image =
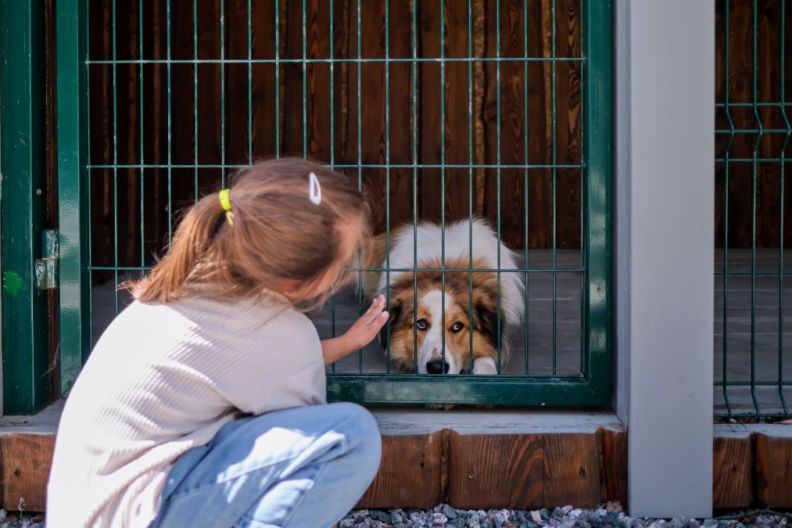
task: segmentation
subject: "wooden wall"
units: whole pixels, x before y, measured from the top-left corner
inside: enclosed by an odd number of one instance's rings
[[[329,63],[281,63],[278,84],[274,64],[261,62],[248,67],[248,13],[246,0],[225,0],[223,47],[221,51],[219,0],[200,1],[197,17],[191,0],[171,0],[170,59],[192,61],[196,47],[198,60],[225,58],[241,61],[224,65],[223,71],[218,63],[173,63],[170,68],[171,147],[168,151],[168,66],[158,63],[120,63],[115,68],[115,91],[112,65],[96,63],[90,65],[92,165],[155,165],[148,168],[96,168],[91,171],[93,265],[112,265],[117,216],[119,265],[149,264],[168,238],[168,176],[174,212],[192,202],[194,195],[218,190],[222,168],[191,168],[195,165],[248,164],[250,141],[253,158],[274,157],[278,129],[282,155],[307,153],[313,159],[340,164],[388,164],[387,137],[390,141],[390,165],[412,164],[414,147],[419,165],[469,164],[492,165],[498,163],[497,128],[501,129],[501,164],[552,164],[554,136],[556,163],[578,165],[581,161],[581,62],[573,61],[528,63],[516,61],[475,62],[469,72],[467,62],[446,62],[444,83],[439,62],[420,62],[414,73],[409,62],[392,62],[388,73],[390,120],[386,131],[385,66],[383,62],[335,63],[331,85]],[[502,169],[499,196],[495,169],[446,169],[445,210],[446,220],[466,218],[471,199],[473,212],[496,221],[499,198],[504,239],[512,247],[548,248],[553,244],[552,173],[545,169]],[[496,2],[472,1],[472,43],[469,39],[467,0],[446,0],[443,14],[439,0],[389,2],[389,56],[396,59],[412,57],[412,10],[417,8],[417,57],[467,57],[496,57],[497,24]],[[420,168],[414,190],[412,168],[392,168],[387,184],[385,168],[367,168],[360,172],[378,232],[386,229],[385,200],[389,197],[391,227],[412,220],[414,191],[420,218],[438,221],[441,216],[441,172],[434,168]],[[500,55],[505,58],[525,56],[523,28],[527,16],[527,55],[536,59],[552,55],[552,0],[502,0],[500,16]],[[333,1],[334,31],[329,35],[330,1],[308,0],[306,12],[306,57],[314,59],[334,58],[357,58],[357,1]],[[300,59],[303,55],[301,2],[251,1],[251,54],[254,59],[275,58],[275,13],[278,9],[279,58]],[[561,248],[579,248],[581,228],[581,170],[574,168],[556,170],[557,218],[556,243]],[[141,56],[140,15],[137,0],[116,0],[115,60],[136,62]],[[168,58],[166,0],[143,1],[142,54],[145,60]],[[566,58],[581,56],[580,0],[555,0],[556,56]],[[365,58],[385,58],[384,1],[360,1],[360,55]],[[111,2],[91,2],[90,23],[90,59],[100,61],[114,59]],[[307,143],[303,145],[303,74],[306,82]],[[416,88],[417,119],[413,119],[413,84]],[[553,109],[552,88],[555,75],[556,101]],[[526,191],[529,228],[525,231]],[[344,169],[355,180],[357,168]],[[441,123],[441,100],[445,106],[445,119]],[[495,79],[500,68],[500,91]],[[500,93],[500,120],[496,109]],[[276,95],[281,102],[276,115]],[[197,72],[197,104],[194,78]]]
[[[581,164],[581,62],[533,61],[475,62],[469,71],[467,62],[447,62],[442,83],[440,62],[420,62],[414,73],[410,62],[392,62],[388,74],[390,122],[386,131],[385,66],[382,62],[335,63],[331,106],[329,63],[280,63],[278,83],[274,63],[260,62],[248,66],[248,35],[253,59],[275,59],[275,10],[278,14],[278,56],[289,61],[303,58],[301,1],[257,0],[251,3],[249,36],[246,0],[225,0],[223,55],[234,62],[222,67],[215,62],[190,63],[196,51],[199,62],[221,58],[219,0],[201,1],[196,15],[192,0],[171,0],[170,55],[175,63],[135,63],[141,56],[159,61],[168,57],[166,0],[144,1],[142,36],[138,0],[115,0],[115,59],[126,62],[113,67],[109,64],[90,65],[92,165],[155,165],[147,168],[96,168],[91,171],[93,265],[113,265],[117,218],[118,265],[150,264],[168,238],[168,177],[173,212],[178,212],[199,195],[218,189],[223,169],[211,166],[244,164],[253,159],[276,155],[276,133],[280,136],[280,155],[307,155],[320,161],[341,164],[405,165],[413,163],[413,147],[420,165],[473,164],[552,164],[554,143],[557,164]],[[464,219],[470,210],[495,222],[499,203],[504,240],[512,247],[550,248],[553,243],[553,179],[548,169],[501,169],[499,196],[495,169],[448,168],[445,172],[445,219]],[[780,158],[786,126],[780,105],[758,108],[765,134],[758,140],[756,115],[751,107],[731,108],[729,114],[737,131],[730,144],[728,134],[716,133],[716,245],[722,248],[728,215],[728,247],[750,247],[753,231],[753,164],[729,162],[727,186],[725,157],[750,159],[756,143],[758,158]],[[493,1],[473,0],[469,42],[467,0],[446,0],[443,14],[438,0],[389,2],[389,56],[404,59],[412,57],[412,10],[417,8],[417,57],[476,57],[495,57],[498,19]],[[525,57],[523,27],[527,16],[527,57],[540,58],[551,56],[554,3],[556,56],[565,58],[581,56],[581,0],[501,0],[500,56]],[[414,192],[418,218],[438,221],[441,216],[441,173],[437,168],[419,168],[414,190],[412,168],[392,168],[387,179],[385,168],[347,169],[351,179],[360,177],[373,208],[376,231],[386,229],[386,195],[389,202],[391,227],[412,220]],[[753,93],[753,1],[730,1],[728,79],[725,83],[725,0],[717,0],[716,100],[735,102],[751,102]],[[357,0],[333,1],[334,32],[329,35],[330,1],[307,0],[305,54],[310,59],[330,58],[358,57]],[[781,101],[781,24],[785,24],[787,52],[792,41],[791,14],[782,19],[779,1],[759,0],[757,12],[756,94],[761,102]],[[756,238],[758,247],[779,247],[781,232],[781,162],[757,163]],[[561,248],[580,248],[581,222],[581,172],[577,168],[556,170],[556,245]],[[384,1],[360,2],[360,56],[367,59],[385,57]],[[90,58],[97,61],[113,59],[112,3],[90,2]],[[792,186],[784,184],[784,246],[792,244]],[[789,53],[785,53],[786,100],[792,100]],[[726,110],[716,109],[716,128],[729,129]],[[303,105],[306,110],[306,142],[303,146]],[[555,72],[556,102],[553,106],[552,85]],[[501,149],[497,149],[497,130],[501,132]],[[441,124],[441,100],[446,108]],[[413,118],[413,85],[416,110]]]

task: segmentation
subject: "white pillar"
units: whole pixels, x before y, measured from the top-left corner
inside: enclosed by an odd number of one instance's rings
[[[628,426],[628,508],[631,515],[664,517],[678,515],[709,516],[712,510],[712,490],[714,215],[714,0],[616,0],[616,49],[617,57],[616,104],[617,153],[616,174],[616,294],[618,370],[617,410]]]

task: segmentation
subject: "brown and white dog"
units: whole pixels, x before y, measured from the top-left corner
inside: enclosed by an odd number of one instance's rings
[[[453,374],[468,373],[490,375],[497,373],[498,343],[500,343],[500,367],[504,366],[508,360],[507,328],[520,325],[524,313],[523,284],[513,252],[500,242],[490,226],[480,218],[445,225],[445,234],[440,225],[428,222],[400,227],[391,233],[389,256],[386,250],[386,240],[384,234],[368,240],[364,254],[364,265],[370,268],[391,269],[386,273],[364,273],[364,293],[369,297],[388,292],[391,317],[388,326],[382,331],[382,346],[390,345],[391,367],[396,371],[424,374]],[[443,241],[446,273],[443,283]],[[498,279],[497,268],[506,272]]]

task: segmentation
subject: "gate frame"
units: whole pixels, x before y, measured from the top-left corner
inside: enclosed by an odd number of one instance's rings
[[[582,66],[583,90],[583,114],[581,126],[584,134],[584,188],[586,244],[583,250],[587,265],[583,295],[586,303],[582,328],[585,344],[586,375],[581,377],[497,378],[452,377],[435,380],[406,376],[374,374],[328,375],[328,400],[344,399],[366,404],[452,403],[457,404],[491,403],[504,406],[603,408],[610,405],[612,397],[611,368],[611,184],[613,115],[612,110],[612,0],[583,1],[582,39],[585,61]],[[58,0],[57,5],[57,34],[58,132],[59,206],[61,266],[60,273],[60,310],[61,394],[67,393],[88,351],[90,310],[88,265],[89,261],[88,207],[84,202],[90,179],[86,174],[88,111],[86,94],[87,4],[84,0]]]
[[[59,264],[60,320],[59,348],[60,352],[60,394],[65,397],[75,380],[89,351],[90,335],[90,299],[89,295],[90,277],[87,267],[90,251],[88,206],[83,202],[83,195],[90,182],[85,165],[88,158],[88,128],[90,124],[87,115],[88,104],[87,93],[87,34],[88,2],[84,0],[58,0],[56,5],[57,98],[58,160],[58,203],[60,260]]]
[[[42,256],[41,231],[46,199],[43,112],[44,107],[43,2],[35,0],[0,0],[0,83],[2,90],[0,101],[0,151],[2,174],[0,197],[2,240],[2,311],[3,411],[10,414],[33,413],[49,403],[48,360],[49,330],[47,316],[47,294],[37,290],[35,272],[36,260]]]

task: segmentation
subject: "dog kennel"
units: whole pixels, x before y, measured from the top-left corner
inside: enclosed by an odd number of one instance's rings
[[[372,404],[470,404],[539,407],[605,407],[611,399],[611,2],[556,0],[297,1],[259,0],[116,0],[110,1],[58,0],[51,20],[57,57],[54,95],[57,111],[57,219],[60,235],[57,352],[46,363],[56,366],[60,393],[65,395],[99,334],[129,299],[117,285],[148,270],[170,239],[181,211],[198,197],[219,190],[234,170],[260,158],[298,154],[328,164],[356,181],[371,206],[373,227],[377,235],[426,220],[442,225],[482,217],[520,260],[516,269],[492,269],[495,274],[516,273],[524,283],[524,321],[510,332],[511,360],[495,376],[402,374],[391,371],[387,352],[373,345],[329,368],[328,397]],[[321,313],[312,315],[323,338],[343,330],[366,305],[354,288],[335,296]],[[389,269],[356,269],[358,275]],[[443,273],[480,271],[448,268]]]

